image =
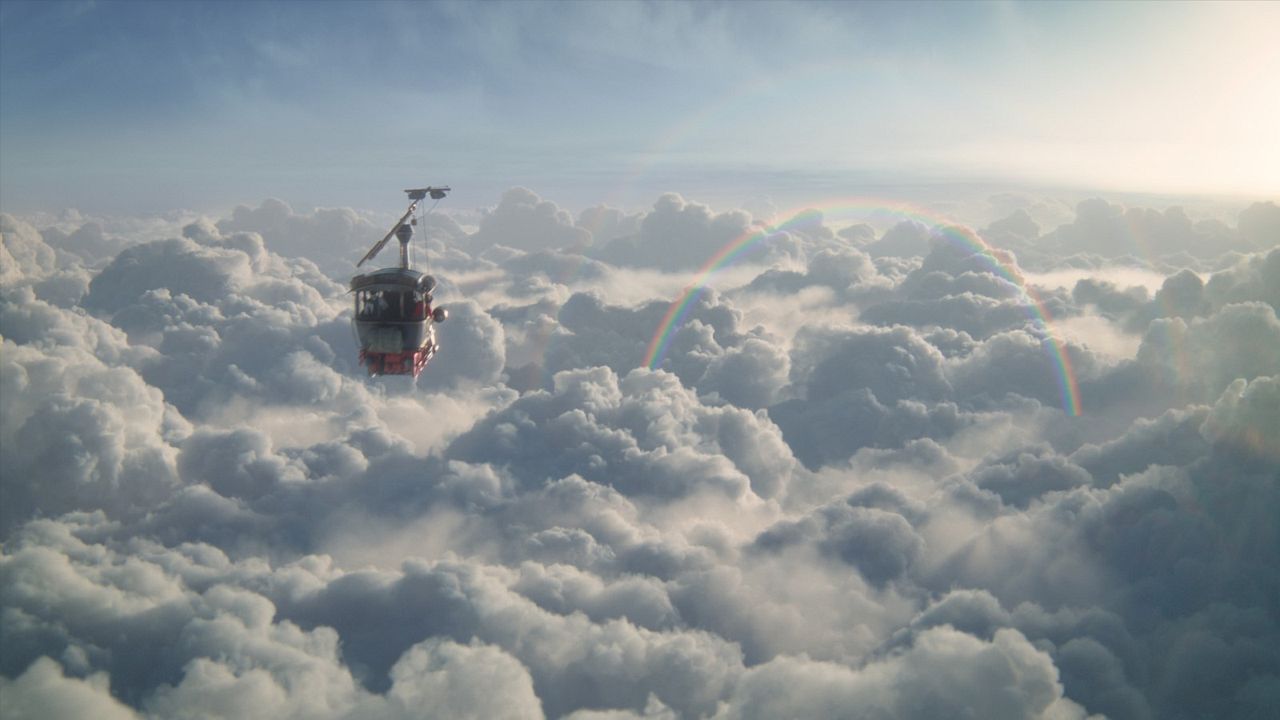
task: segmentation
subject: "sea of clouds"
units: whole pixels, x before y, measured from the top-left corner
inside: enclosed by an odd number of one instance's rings
[[[0,474],[0,703],[7,718],[313,718],[1129,718],[1272,717],[1280,694],[1280,206],[1257,202],[1229,223],[1088,199],[1059,224],[1041,227],[1032,200],[997,197],[1003,218],[976,232],[996,250],[979,255],[950,231],[918,222],[840,227],[811,212],[802,223],[714,209],[670,193],[639,214],[602,206],[574,215],[519,187],[487,210],[432,215],[418,228],[450,319],[437,330],[443,349],[419,379],[368,378],[357,362],[345,281],[385,223],[347,208],[298,213],[277,199],[218,218],[188,215],[143,219],[0,215]],[[750,236],[749,248],[695,292],[653,370],[646,362],[669,309],[718,251]],[[1079,391],[1064,397],[1063,361]]]

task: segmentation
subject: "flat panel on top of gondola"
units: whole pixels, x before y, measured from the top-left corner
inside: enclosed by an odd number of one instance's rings
[[[400,242],[400,263],[398,267],[384,268],[352,277],[350,288],[354,301],[353,324],[360,349],[358,358],[371,375],[419,375],[439,349],[433,326],[449,316],[445,308],[432,306],[435,278],[410,267],[410,243],[417,218],[411,218],[423,198],[442,199],[450,187],[407,189],[411,201],[409,208],[386,235],[357,263],[357,267],[376,256],[394,235]]]

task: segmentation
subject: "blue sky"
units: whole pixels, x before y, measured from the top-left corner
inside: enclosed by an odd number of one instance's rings
[[[962,3],[849,4],[833,3],[385,3],[5,2],[0,10],[0,207],[19,212],[70,206],[99,211],[215,210],[273,195],[298,205],[383,206],[387,189],[425,182],[450,182],[463,206],[491,204],[505,188],[521,184],[574,209],[600,203],[645,207],[663,190],[709,200],[841,194],[876,185],[975,181],[1137,191],[1265,195],[1280,192],[1280,101],[1274,88],[1280,56],[1267,31],[1280,25],[1280,11],[1270,4]]]

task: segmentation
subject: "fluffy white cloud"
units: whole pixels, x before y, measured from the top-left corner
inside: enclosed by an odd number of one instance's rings
[[[41,657],[16,679],[0,678],[0,692],[6,717],[16,720],[35,720],[39,718],[51,720],[71,720],[88,717],[101,718],[105,720],[133,720],[139,717],[134,711],[111,696],[109,690],[109,679],[105,673],[96,673],[84,679],[66,677],[61,666],[51,658]]]
[[[40,280],[55,272],[58,258],[56,252],[46,243],[34,227],[7,214],[0,214],[0,230],[3,234],[3,242],[0,246],[0,280],[7,288],[22,282]]]
[[[37,514],[57,514],[74,510],[106,509],[116,516],[135,516],[165,497],[179,484],[173,443],[191,432],[189,423],[129,366],[107,364],[92,352],[93,342],[103,337],[110,348],[101,353],[114,361],[124,338],[82,317],[61,335],[54,334],[35,344],[19,344],[5,338],[0,363],[0,390],[4,397],[4,412],[0,422],[0,464],[6,481],[1,525],[6,532],[23,520]],[[3,311],[5,321],[22,312],[5,301]]]
[[[868,582],[879,585],[902,576],[919,559],[925,544],[900,513],[859,505],[855,496],[844,502],[837,502],[823,507],[801,520],[779,523],[762,534],[756,541],[756,545],[767,550],[780,549],[799,542],[812,542],[820,552],[837,558],[856,568]]]
[[[497,206],[481,218],[479,228],[467,241],[478,252],[497,245],[528,251],[547,250],[581,250],[591,243],[593,235],[575,224],[570,213],[545,200],[527,188],[512,188],[504,193]]]
[[[1085,718],[1081,707],[1064,697],[1052,660],[1014,630],[1001,629],[989,643],[949,628],[936,628],[923,632],[905,652],[857,669],[799,658],[781,658],[748,671],[722,716],[726,718],[827,717],[847,715],[874,717],[927,718],[962,716],[993,718]]]
[[[865,245],[863,249],[872,256],[893,256],[902,257],[921,256],[927,254],[929,247],[929,229],[918,222],[910,221],[902,221],[892,227],[878,239]]]
[[[1274,202],[1259,202],[1251,205],[1239,214],[1238,223],[1238,230],[1245,241],[1257,249],[1263,250],[1274,247],[1280,235],[1280,207]]]
[[[366,251],[389,230],[394,217],[385,220],[385,226],[349,208],[318,208],[307,214],[296,213],[286,202],[272,198],[263,201],[257,209],[238,205],[230,217],[213,222],[196,223],[188,236],[193,232],[210,233],[232,236],[241,233],[252,233],[261,236],[268,250],[283,257],[308,259],[332,277],[349,276],[355,269],[355,264]],[[455,243],[466,237],[465,231],[446,215],[432,213],[424,216],[424,224],[417,226],[414,243],[419,253],[424,239],[429,242],[444,240]],[[395,254],[394,244],[382,253]],[[422,262],[422,257],[415,254],[415,261]]]
[[[536,720],[544,716],[527,670],[515,659],[497,648],[478,644],[462,645],[448,641],[429,640],[410,648],[391,669],[392,686],[388,693],[388,702],[398,711],[396,716],[406,718],[435,716],[457,718],[506,718]]]
[[[1257,203],[1241,214],[1239,230],[1210,221],[1193,223],[1181,207],[1170,207],[1163,211],[1112,204],[1098,197],[1078,203],[1074,220],[1046,234],[1043,242],[1058,254],[1088,253],[1108,257],[1132,256],[1153,264],[1163,264],[1181,254],[1194,257],[1212,257],[1233,250],[1249,251],[1271,247],[1277,242],[1273,203]]]
[[[797,336],[791,359],[791,380],[796,396],[769,408],[799,459],[812,467],[848,458],[861,447],[899,447],[907,441],[923,437],[948,437],[973,421],[951,401],[952,391],[941,352],[915,332],[905,327],[871,328],[853,331],[803,330]]]
[[[617,238],[592,250],[592,256],[607,263],[624,266],[655,267],[668,270],[696,268],[730,242],[745,240],[749,233],[763,231],[751,227],[749,216],[739,210],[717,214],[706,206],[689,202],[677,194],[671,193],[662,196],[641,222],[638,234]],[[768,250],[774,243],[760,243]]]
[[[1215,399],[1232,381],[1272,374],[1280,364],[1280,322],[1272,306],[1254,302],[1227,306],[1211,316],[1187,321],[1179,318],[1153,320],[1144,337],[1136,359],[1157,384],[1202,402]]]
[[[1280,376],[1257,378],[1251,381],[1236,379],[1224,392],[1222,397],[1212,408],[1201,429],[1201,433],[1211,444],[1229,451],[1243,459],[1250,458],[1262,462],[1280,462],[1280,415]]]
[[[590,233],[593,244],[603,245],[617,239],[627,237],[638,233],[644,217],[643,213],[629,214],[622,210],[603,205],[599,205],[582,210],[576,224]]]
[[[730,407],[707,407],[669,374],[634,371],[621,380],[606,368],[557,374],[554,391],[527,394],[458,438],[447,451],[446,456],[472,462],[481,460],[502,465],[529,487],[575,474],[633,495],[677,498],[706,490],[738,497],[749,490],[768,498],[785,488],[795,465],[775,426],[763,416]]]

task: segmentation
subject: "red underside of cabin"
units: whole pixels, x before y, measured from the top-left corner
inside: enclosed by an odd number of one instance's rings
[[[361,363],[367,367],[370,376],[387,375],[402,375],[411,374],[416,378],[426,366],[429,360],[434,354],[434,347],[424,347],[416,350],[396,353],[383,353],[361,350],[359,358]]]

